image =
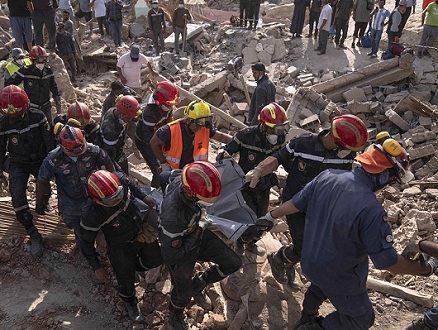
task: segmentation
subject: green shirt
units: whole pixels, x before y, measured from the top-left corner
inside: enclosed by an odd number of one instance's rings
[[[427,12],[427,16],[425,22],[426,25],[438,27],[438,4],[437,4],[434,2],[433,2],[429,4],[425,10]]]

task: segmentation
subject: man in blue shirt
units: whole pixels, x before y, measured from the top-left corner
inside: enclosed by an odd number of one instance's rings
[[[385,269],[392,272],[419,275],[432,275],[438,264],[438,260],[429,258],[429,264],[421,264],[398,255],[393,246],[392,232],[387,220],[387,215],[380,202],[376,199],[374,191],[384,186],[392,179],[396,177],[403,182],[410,173],[403,168],[395,157],[389,155],[384,146],[377,146],[355,158],[362,165],[350,171],[328,169],[321,173],[292,198],[260,219],[268,222],[284,215],[300,212],[306,212],[306,222],[301,262],[302,271],[311,283],[304,297],[302,316],[294,326],[293,330],[331,330],[348,329],[363,330],[368,329],[373,325],[375,317],[371,302],[367,294],[366,283],[368,272],[368,255],[377,269]],[[326,299],[330,300],[336,310],[325,317],[318,317],[318,309]],[[396,143],[401,154],[402,148],[395,140],[389,139],[391,143]]]
[[[61,58],[66,66],[66,67],[70,72],[70,76],[71,82],[75,82],[76,72],[76,61],[77,55],[76,51],[71,34],[65,30],[65,24],[61,22],[62,23],[58,23],[58,32],[56,36],[56,43],[58,54]]]

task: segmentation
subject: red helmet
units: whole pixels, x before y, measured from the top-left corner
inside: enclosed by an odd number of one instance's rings
[[[76,101],[76,102],[72,104],[68,107],[67,114],[67,118],[69,119],[73,118],[80,122],[80,123],[82,127],[86,126],[89,122],[91,118],[90,110],[86,104],[85,103]]]
[[[87,181],[87,191],[90,198],[95,202],[103,205],[108,207],[112,207],[120,203],[122,199],[124,194],[124,190],[117,177],[112,173],[106,170],[100,170],[95,172],[90,175]]]
[[[154,90],[153,97],[154,101],[155,99],[155,104],[159,106],[163,105],[171,106],[176,105],[180,103],[180,93],[178,87],[174,83],[167,81],[163,81],[158,83]]]
[[[187,165],[182,169],[181,180],[183,190],[199,199],[199,200],[208,204],[212,204],[218,200],[221,190],[221,180],[219,172],[211,163],[197,161]]]
[[[40,57],[47,57],[48,55],[45,49],[42,47],[38,45],[34,46],[33,46],[29,53],[29,58],[33,60],[35,60],[39,58]]]
[[[139,104],[137,100],[132,96],[130,95],[127,95],[123,96],[117,101],[116,106],[117,110],[118,110],[129,117],[133,118],[137,116],[137,113]]]
[[[71,125],[65,125],[60,132],[58,137],[60,141],[61,146],[63,150],[67,155],[75,157],[82,155],[86,151],[87,147],[87,143],[83,134],[80,128],[69,126]]]
[[[284,108],[275,102],[271,102],[271,103],[262,108],[258,117],[258,121],[263,124],[273,129],[276,134],[280,134],[289,129],[289,123]]]
[[[335,143],[339,144],[343,147],[356,152],[362,150],[366,143],[368,139],[368,135],[366,127],[361,119],[353,115],[348,115],[335,116],[332,121],[331,128],[331,132]]]
[[[15,85],[9,85],[3,89],[0,95],[0,112],[4,115],[10,117],[18,116],[24,113],[29,107],[29,100],[27,95],[25,91],[19,87]]]

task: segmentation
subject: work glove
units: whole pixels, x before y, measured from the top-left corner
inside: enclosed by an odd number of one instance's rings
[[[217,156],[216,157],[216,161],[222,161],[223,159],[227,159],[231,158],[231,156],[226,150],[222,149],[221,148],[218,152]]]
[[[171,165],[166,162],[167,163],[163,163],[159,166],[161,167],[161,172],[172,171],[172,169]]]
[[[1,171],[0,178],[0,191],[6,191],[8,187],[8,183],[6,178],[2,172]]]
[[[415,240],[409,242],[404,249],[401,255],[406,258],[411,259],[415,259],[416,255],[421,252],[419,248],[419,242],[421,241]]]
[[[275,219],[271,214],[271,212],[268,212],[266,215],[258,218],[255,224],[260,230],[269,231],[271,230],[274,224]]]
[[[422,267],[426,267],[429,265],[431,268],[431,270],[429,274],[423,276],[430,276],[433,274],[434,274],[438,267],[438,259],[437,259],[433,257],[426,258],[426,257],[422,252],[419,256],[419,260]]]
[[[394,40],[397,44],[399,42],[399,38],[400,37],[396,36],[395,35]]]
[[[201,217],[198,223],[198,226],[204,231],[213,221],[208,217],[207,212],[205,208],[202,208],[201,211]]]
[[[35,210],[36,213],[40,215],[44,215],[46,214],[46,210],[47,210],[46,206],[42,205],[36,205]]]
[[[260,178],[262,175],[262,168],[257,166],[252,170],[247,173],[245,177],[245,182],[250,182],[249,187],[251,188],[255,188],[260,179]]]
[[[155,229],[146,222],[143,223],[143,227],[142,229],[137,236],[137,241],[141,242],[142,243],[147,243],[149,244],[154,242],[157,238],[157,231],[155,231]]]

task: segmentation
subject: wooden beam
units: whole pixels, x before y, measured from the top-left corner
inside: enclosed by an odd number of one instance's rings
[[[229,97],[227,93],[223,93],[223,96],[224,98],[230,113],[233,113],[232,105]]]
[[[430,308],[434,306],[434,303],[432,295],[424,294],[414,290],[397,285],[384,281],[368,277],[367,282],[367,288],[380,292],[384,293],[389,294],[396,297],[409,300],[423,306]]]
[[[242,84],[242,86],[245,96],[246,100],[248,104],[249,105],[250,105],[251,99],[248,91],[247,86],[245,79],[243,75],[239,75],[239,78]]]
[[[240,129],[248,127],[245,124],[233,117],[232,117],[220,109],[210,104],[209,105],[210,107],[212,112],[230,125],[234,125],[236,127]],[[179,86],[178,87],[180,94],[191,101],[201,99],[201,98]],[[169,80],[164,77],[164,76],[157,74],[151,74],[150,77],[153,80],[162,81],[166,81]]]

